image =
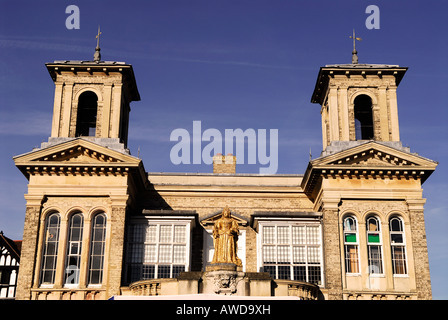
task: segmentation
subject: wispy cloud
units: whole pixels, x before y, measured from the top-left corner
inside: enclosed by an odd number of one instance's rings
[[[33,136],[40,135],[49,136],[51,125],[51,114],[45,112],[31,111],[27,113],[25,118],[22,113],[13,113],[4,111],[0,111],[0,134],[3,135],[29,136]]]
[[[119,57],[124,57],[127,59],[145,59],[163,61],[207,64],[220,65],[226,65],[246,67],[257,68],[295,70],[304,69],[286,65],[277,65],[258,63],[247,61],[226,60],[198,58],[190,58],[178,56],[179,48],[174,51],[164,55],[150,54],[146,51],[120,49],[118,50],[109,48],[106,53],[110,56]],[[13,48],[27,50],[41,50],[71,52],[89,53],[93,54],[94,49],[93,46],[68,44],[63,42],[63,39],[54,38],[41,38],[33,37],[27,38],[23,37],[17,38],[8,38],[0,35],[0,48]],[[125,48],[129,46],[123,45],[121,46]]]

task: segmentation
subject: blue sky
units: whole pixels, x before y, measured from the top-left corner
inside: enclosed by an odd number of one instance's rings
[[[448,2],[436,0],[415,1],[247,0],[73,1],[0,1],[0,166],[0,227],[9,238],[22,239],[25,204],[26,180],[14,166],[12,156],[30,151],[50,136],[54,85],[43,63],[58,60],[92,60],[97,29],[101,24],[101,51],[103,60],[124,61],[133,65],[142,101],[131,104],[129,147],[134,156],[139,148],[147,172],[213,172],[210,165],[173,165],[170,160],[170,151],[174,144],[170,139],[170,133],[178,127],[192,131],[193,120],[200,120],[203,129],[279,129],[279,160],[277,173],[305,173],[310,149],[314,159],[322,152],[320,107],[310,102],[319,68],[325,64],[351,63],[352,42],[349,38],[354,27],[363,40],[357,44],[359,63],[399,64],[410,68],[397,90],[401,140],[411,151],[439,162],[438,170],[424,183],[425,214],[434,299],[448,299],[448,277],[446,270],[448,259],[448,215],[447,179],[448,97],[448,36]],[[367,5],[374,4],[380,9],[380,30],[370,30],[365,27]],[[65,8],[73,3],[80,8],[80,29],[67,30]],[[258,173],[260,164],[238,166],[237,172]]]

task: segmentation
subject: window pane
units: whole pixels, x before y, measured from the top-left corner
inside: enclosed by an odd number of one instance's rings
[[[356,238],[356,234],[352,233],[347,233],[349,234],[345,234],[345,242],[349,242],[350,243],[354,242],[355,243],[357,242]]]
[[[160,242],[163,243],[167,243],[172,241],[172,225],[161,225],[160,228]]]
[[[289,266],[278,266],[278,279],[291,279],[291,267]]]
[[[380,239],[379,234],[375,233],[376,234],[370,233],[368,235],[368,242],[371,243],[380,243]]]
[[[356,231],[356,223],[355,219],[351,217],[347,217],[344,221],[344,231]]]
[[[306,247],[299,246],[295,246],[294,248],[293,246],[293,263],[304,264],[306,263],[306,253],[305,249]]]
[[[142,242],[144,237],[144,231],[145,226],[141,224],[137,224],[132,226],[132,242]]]
[[[183,265],[174,265],[173,268],[173,272],[172,276],[173,278],[177,277],[180,273],[180,272],[184,272],[185,270],[185,266]]]
[[[393,272],[395,274],[406,274],[407,272],[406,268],[405,247],[403,246],[392,246],[392,252]]]
[[[171,263],[171,245],[170,245],[162,244],[164,245],[159,245],[159,263]]]
[[[142,279],[154,279],[155,275],[155,265],[143,265],[142,270]]]
[[[294,266],[293,268],[294,276],[294,280],[302,281],[306,282],[306,266]]]
[[[149,245],[145,245],[144,263],[153,263],[157,261],[156,258],[156,246],[155,244],[151,244]]]
[[[272,264],[276,263],[276,247],[274,246],[263,246],[263,262],[265,263]]]
[[[146,229],[146,242],[150,242],[152,243],[156,242],[157,232],[157,225],[148,225]]]
[[[290,263],[290,247],[288,246],[279,246],[277,247],[278,253],[278,263],[284,264],[286,263]]]
[[[264,226],[263,229],[263,243],[268,244],[274,244],[275,242],[275,227],[273,226]]]
[[[402,244],[403,242],[403,235],[400,233],[392,233],[391,236],[391,243],[394,244]]]
[[[317,226],[307,226],[307,244],[318,244],[320,243],[319,232],[319,227]]]
[[[277,243],[284,244],[289,243],[289,227],[287,226],[279,226],[277,229]]]
[[[293,226],[292,229],[292,243],[295,244],[305,244],[306,239],[305,232],[305,226]]]
[[[390,221],[390,231],[403,231],[401,220],[398,218],[392,218]]]
[[[81,257],[82,240],[83,228],[83,216],[79,213],[75,213],[77,214],[72,215],[70,219],[67,248],[66,250],[67,254],[65,266],[65,284],[79,284],[79,272]]]
[[[346,245],[345,248],[345,268],[347,273],[359,273],[358,262],[358,246],[354,245]]]
[[[170,276],[171,266],[169,265],[159,265],[158,268],[158,273],[157,277],[160,278],[170,278],[171,274]]]
[[[183,243],[185,242],[185,238],[186,226],[182,225],[175,225],[174,228],[174,242],[177,243]]]
[[[383,272],[382,267],[382,263],[381,246],[377,246],[369,245],[368,248],[369,272],[373,274],[382,274]]]
[[[180,264],[185,263],[185,257],[186,247],[183,245],[174,245],[173,250],[173,263],[177,263]]]
[[[320,266],[310,266],[308,269],[308,282],[318,285],[321,284],[321,270]]]
[[[274,266],[264,266],[263,268],[264,272],[268,272],[272,278],[276,279],[277,278],[276,275],[276,267]]]
[[[318,247],[308,247],[308,263],[320,263],[320,252]]]

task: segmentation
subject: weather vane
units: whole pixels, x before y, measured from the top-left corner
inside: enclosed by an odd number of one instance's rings
[[[96,36],[97,41],[97,45],[95,49],[94,60],[94,61],[99,62],[101,59],[100,49],[99,44],[100,36],[102,33],[100,31],[100,26],[98,26],[98,32]]]
[[[352,60],[352,64],[356,64],[358,63],[358,59],[356,47],[356,40],[360,41],[363,40],[359,37],[356,37],[354,28],[353,31],[353,35],[349,37],[349,38],[353,39],[353,43]]]

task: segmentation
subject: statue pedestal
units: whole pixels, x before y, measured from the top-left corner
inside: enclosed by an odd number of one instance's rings
[[[242,271],[242,267],[237,266],[236,264],[230,263],[215,263],[206,266],[206,272],[221,271]]]
[[[235,295],[242,296],[246,295],[246,288],[245,281],[241,281],[245,278],[245,274],[246,273],[242,272],[242,267],[238,267],[236,264],[230,263],[217,263],[206,266],[206,271],[203,277],[203,293],[211,293],[227,295]]]

